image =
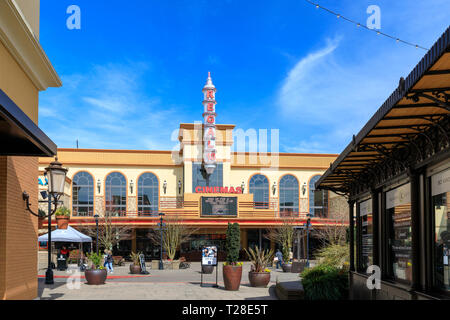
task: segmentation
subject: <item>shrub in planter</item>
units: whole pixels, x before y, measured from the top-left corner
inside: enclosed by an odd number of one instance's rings
[[[226,250],[227,254],[226,261],[223,267],[223,276],[225,289],[234,291],[239,290],[242,274],[242,263],[238,263],[240,244],[240,230],[238,222],[233,224],[228,223],[226,238]]]
[[[86,256],[91,266],[90,268],[85,270],[85,277],[88,285],[98,285],[105,284],[105,283],[107,276],[107,270],[102,266],[103,258],[101,254],[93,253],[88,253]]]
[[[140,259],[139,257],[141,253],[139,252],[137,253],[131,252],[130,257],[132,261],[132,262],[130,265],[130,273],[133,274],[140,274],[141,272]]]
[[[348,298],[348,274],[345,269],[342,269],[323,264],[306,270],[301,274],[303,287],[305,292],[305,299],[310,300],[342,300]]]
[[[69,223],[70,217],[70,210],[67,208],[63,206],[61,207],[60,207],[56,210],[55,215],[57,223],[57,228],[60,229],[67,229]]]
[[[320,249],[316,255],[320,260],[320,264],[323,264],[339,268],[343,267],[347,263],[349,263],[349,252],[348,245],[340,244],[333,244]]]
[[[262,252],[257,246],[254,251],[251,247],[248,251],[244,248],[244,249],[247,254],[249,259],[252,263],[251,271],[249,273],[249,282],[252,287],[266,287],[270,281],[270,270],[266,268],[269,264],[271,264],[273,259],[274,253],[272,249],[263,251]]]

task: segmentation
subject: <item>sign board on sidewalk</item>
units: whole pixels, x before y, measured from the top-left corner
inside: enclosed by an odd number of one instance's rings
[[[202,249],[202,265],[215,266],[217,266],[217,247],[215,246],[204,246]]]

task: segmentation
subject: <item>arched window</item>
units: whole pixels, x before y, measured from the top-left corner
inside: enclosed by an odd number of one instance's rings
[[[113,215],[126,215],[126,180],[122,173],[117,172],[113,172],[106,177],[105,186],[105,203],[106,213]]]
[[[72,216],[93,216],[94,212],[94,180],[92,176],[87,172],[79,172],[73,177],[72,192]]]
[[[156,176],[152,173],[144,173],[139,177],[138,184],[138,214],[143,215],[153,214],[158,212],[158,207],[159,185],[158,180]]]
[[[293,216],[297,216],[299,212],[299,184],[297,178],[291,175],[285,175],[281,180],[279,184],[279,189],[280,217]]]
[[[249,193],[252,193],[254,196],[254,208],[259,209],[269,209],[269,182],[267,178],[263,175],[258,174],[253,176],[252,176],[249,182]]]
[[[311,178],[309,184],[309,212],[311,216],[322,217],[326,217],[328,213],[328,190],[315,190],[315,184],[321,176],[317,175]]]

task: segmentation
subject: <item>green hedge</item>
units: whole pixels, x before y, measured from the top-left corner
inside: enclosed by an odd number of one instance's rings
[[[307,269],[301,274],[303,287],[305,292],[305,298],[308,300],[342,300],[348,298],[348,273],[342,269],[327,265],[319,265],[313,268]]]

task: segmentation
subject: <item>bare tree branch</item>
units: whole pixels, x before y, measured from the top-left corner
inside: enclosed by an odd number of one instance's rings
[[[125,225],[121,225],[113,224],[112,219],[112,213],[106,212],[104,216],[99,218],[98,234],[99,246],[100,247],[111,250],[119,241],[123,240],[127,240],[131,239],[131,232],[133,227]],[[84,227],[80,227],[79,230],[92,238],[96,239],[97,233],[96,226],[86,226]]]
[[[181,244],[186,242],[190,240],[193,233],[195,233],[199,228],[193,228],[188,226],[183,223],[179,216],[167,216],[163,221],[163,247],[167,254],[169,259],[173,260],[178,249],[180,248]],[[149,239],[156,245],[160,245],[161,241],[161,237],[159,229],[153,229],[153,231],[148,234]]]

